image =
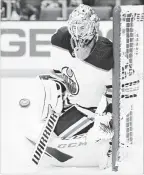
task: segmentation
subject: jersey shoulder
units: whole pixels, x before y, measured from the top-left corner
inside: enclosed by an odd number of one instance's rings
[[[113,66],[113,43],[108,39],[104,37],[100,36],[99,37],[99,38],[93,51],[90,56],[86,59],[86,63],[87,62],[99,68],[101,68],[105,70],[110,70]]]
[[[66,26],[59,28],[53,35],[51,39],[51,43],[56,46],[69,50],[70,44],[70,39],[71,37],[69,32],[67,26]]]
[[[103,44],[110,45],[108,44],[112,44],[112,43],[109,39],[105,37],[99,36],[98,41],[99,42]]]

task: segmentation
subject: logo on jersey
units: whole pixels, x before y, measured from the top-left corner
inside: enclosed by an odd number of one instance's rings
[[[62,74],[66,85],[69,91],[72,95],[77,95],[79,91],[79,86],[74,73],[69,67],[65,67],[63,68],[62,69]]]

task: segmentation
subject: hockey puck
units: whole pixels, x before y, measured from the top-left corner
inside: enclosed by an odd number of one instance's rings
[[[22,107],[28,107],[30,104],[30,100],[25,98],[24,98],[19,101],[19,105]]]

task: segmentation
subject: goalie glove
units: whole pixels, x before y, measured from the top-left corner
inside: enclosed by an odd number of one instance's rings
[[[112,122],[112,114],[110,113],[104,113],[103,115],[99,115],[99,117],[97,113],[97,116],[95,118],[94,125],[88,132],[88,136],[87,134],[88,139],[91,139],[88,141],[106,140],[111,140],[113,136],[114,132],[113,133]]]
[[[103,115],[100,121],[100,126],[99,126],[101,133],[101,140],[102,138],[107,139],[111,139],[113,136],[112,119],[112,117],[111,113],[106,113],[108,114],[103,114]]]

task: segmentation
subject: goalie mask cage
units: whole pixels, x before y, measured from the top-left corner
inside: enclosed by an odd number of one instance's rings
[[[113,40],[114,58],[113,81],[113,117],[114,135],[112,143],[112,167],[113,171],[118,171],[118,164],[120,156],[119,152],[120,148],[120,144],[124,145],[127,147],[134,143],[134,134],[133,121],[135,113],[135,103],[137,96],[137,94],[143,71],[143,54],[144,56],[143,47],[143,43],[144,35],[143,37],[144,29],[143,31],[144,21],[144,6],[141,5],[137,6],[119,6],[114,8],[113,15]]]

